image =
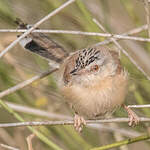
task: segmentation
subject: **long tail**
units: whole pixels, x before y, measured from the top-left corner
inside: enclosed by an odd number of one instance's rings
[[[27,37],[23,38],[20,42],[20,45],[24,48],[45,58],[49,60],[55,61],[57,63],[62,63],[64,59],[68,56],[68,54],[64,49],[64,48],[47,36],[45,34],[41,33],[33,32],[35,33],[30,33]],[[24,23],[19,19],[15,21],[18,25],[18,29],[28,29],[32,26]]]

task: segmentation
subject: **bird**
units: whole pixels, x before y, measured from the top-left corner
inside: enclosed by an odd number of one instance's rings
[[[127,71],[121,65],[118,52],[115,51],[106,46],[88,46],[88,47],[74,52],[70,54],[61,46],[51,38],[45,34],[41,33],[32,32],[20,41],[20,45],[25,49],[29,51],[37,54],[56,64],[60,66],[57,74],[57,84],[60,91],[69,105],[74,111],[74,126],[77,131],[81,132],[83,127],[87,124],[85,119],[99,119],[104,118],[112,114],[115,110],[121,106],[127,111],[129,119],[129,126],[136,125],[139,123],[139,119],[135,112],[134,112],[128,107],[124,103],[128,90],[128,84],[129,76]],[[32,27],[32,26],[17,20],[16,22],[18,25],[18,29],[28,29]]]

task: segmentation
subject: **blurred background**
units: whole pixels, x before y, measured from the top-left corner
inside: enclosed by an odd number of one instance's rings
[[[76,0],[76,1],[45,22],[39,27],[43,29],[77,30],[91,32],[104,32],[91,20],[95,18],[106,28],[108,32],[120,34],[141,26],[146,24],[146,16],[143,0]],[[106,124],[94,125],[84,128],[82,133],[78,134],[74,129],[73,126],[45,126],[35,127],[42,135],[48,138],[49,142],[57,145],[57,148],[52,147],[50,144],[46,144],[36,137],[32,140],[34,150],[62,149],[69,150],[87,150],[91,148],[113,143],[131,137],[135,137],[143,134],[149,132],[149,123],[142,123],[138,126],[133,128],[128,127],[128,123],[119,123],[115,124]],[[54,75],[50,75],[45,78],[32,83],[32,84],[14,93],[2,98],[2,100],[11,106],[13,105],[16,110],[25,121],[56,120],[64,120],[73,116],[73,112],[68,106],[58,91],[56,82],[54,79]],[[49,68],[48,62],[40,57],[25,50],[18,44],[7,53],[4,57],[0,59],[0,91],[7,89],[44,71]],[[16,29],[17,27],[14,21],[16,18],[20,18],[26,23],[33,24],[64,3],[67,0],[12,0],[0,0],[0,29]],[[150,82],[146,78],[130,61],[125,55],[121,54],[121,62],[130,75],[129,87],[128,94],[126,98],[126,104],[150,104]],[[72,52],[100,42],[106,39],[101,37],[63,34],[47,34],[53,39],[61,44],[68,52]],[[149,75],[150,73],[150,43],[128,40],[121,40],[119,42],[122,46],[136,61]],[[21,150],[26,150],[27,148],[26,137],[32,133],[26,127],[20,127],[16,128],[0,128],[0,143],[15,147]],[[0,52],[18,37],[19,33],[0,33]],[[149,140],[144,142],[139,142],[113,149],[130,150],[150,150],[150,144]],[[17,122],[18,120],[2,107],[0,107],[0,122],[3,123]],[[45,111],[51,114],[51,116],[40,116],[41,113],[34,114],[29,111],[26,112],[27,108],[32,108]],[[134,109],[139,116],[150,117],[150,109],[145,108],[143,109]],[[127,113],[121,108],[114,113],[114,117],[127,117]],[[135,35],[136,36],[148,37],[147,29]],[[117,49],[114,44],[109,44],[109,48]],[[1,147],[0,149],[5,149]]]

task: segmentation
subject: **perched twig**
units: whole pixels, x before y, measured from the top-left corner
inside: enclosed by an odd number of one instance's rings
[[[6,48],[0,53],[0,58],[7,53],[10,49],[16,45],[19,41],[30,33],[41,24],[45,21],[47,20],[58,13],[59,12],[70,4],[74,2],[76,0],[70,0],[68,1],[53,11],[46,16],[35,24],[32,26],[34,27],[32,27],[18,38],[13,42]]]
[[[149,108],[150,106],[150,104],[146,104],[144,105],[129,105],[126,107],[133,108]]]
[[[149,134],[147,135],[139,136],[134,138],[130,138],[126,140],[121,140],[123,141],[116,142],[112,144],[107,145],[100,147],[98,147],[90,149],[91,150],[105,150],[117,147],[124,145],[129,144],[136,142],[150,139],[150,135]]]
[[[13,127],[29,126],[35,126],[48,125],[52,126],[56,125],[54,126],[59,125],[73,125],[74,123],[74,121],[72,120],[64,120],[62,121],[38,121],[26,122],[10,123],[4,123],[0,124],[0,128]],[[109,123],[116,122],[114,123],[128,122],[129,120],[129,118],[112,118],[112,119],[96,120],[86,120],[87,125],[88,124],[92,124],[95,123],[93,124],[105,123]],[[150,118],[142,117],[139,118],[140,122],[149,122],[150,120]]]
[[[16,148],[3,144],[0,144],[0,146],[9,150],[18,150],[20,149]]]
[[[56,119],[63,120],[67,119],[70,120],[74,119],[70,116],[68,116],[60,114],[53,113],[42,110],[29,107],[16,104],[8,102],[5,103],[11,108],[16,111],[25,113],[34,115],[44,117],[51,119]],[[120,128],[116,128],[101,124],[88,124],[87,126],[94,129],[102,130],[106,130],[110,132],[117,132],[123,135],[124,136],[131,137],[135,137],[140,135],[141,134],[137,132],[130,129],[130,131],[128,128],[128,130]]]
[[[46,71],[40,74],[33,77],[32,78],[22,82],[8,89],[3,91],[4,92],[0,92],[0,98],[1,98],[18,90],[26,86],[39,79],[43,78],[48,75],[58,70],[58,68],[55,69]]]
[[[144,3],[146,15],[146,19],[148,27],[148,35],[150,39],[150,14],[149,7],[148,0],[144,0]]]

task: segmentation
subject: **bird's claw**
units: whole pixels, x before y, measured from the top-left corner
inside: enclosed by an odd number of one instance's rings
[[[84,126],[85,124],[86,126],[86,122],[83,117],[76,114],[75,113],[74,120],[74,129],[75,127],[76,131],[81,132]]]
[[[134,126],[138,125],[140,120],[139,119],[138,115],[133,111],[131,111],[133,110],[128,107],[124,105],[124,107],[128,114],[129,121],[128,125],[130,126]]]
[[[130,111],[128,113],[129,121],[128,125],[131,126],[135,126],[139,124],[139,118],[136,114],[135,112],[130,109]]]

